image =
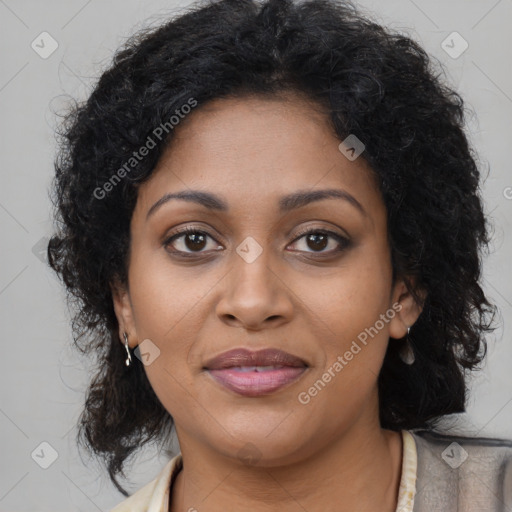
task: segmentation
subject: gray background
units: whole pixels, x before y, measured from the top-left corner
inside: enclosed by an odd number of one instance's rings
[[[75,423],[79,414],[88,377],[88,367],[71,346],[70,322],[61,286],[41,257],[41,250],[52,231],[48,193],[55,151],[54,131],[58,120],[55,115],[71,97],[83,99],[91,92],[91,84],[108,65],[115,49],[134,31],[180,11],[190,2],[117,0],[112,1],[86,0],[0,0],[0,31],[2,55],[0,74],[0,110],[2,131],[0,139],[1,176],[0,199],[1,253],[0,278],[0,320],[3,351],[0,360],[0,511],[107,511],[123,498],[110,483],[98,464],[79,454],[75,445]],[[485,261],[484,286],[491,299],[499,305],[502,316],[500,328],[489,339],[489,356],[483,371],[473,377],[468,413],[457,418],[458,431],[470,434],[512,438],[512,350],[510,324],[512,305],[511,255],[512,177],[509,158],[512,107],[511,50],[512,0],[458,0],[454,1],[366,0],[358,3],[379,21],[416,39],[445,66],[447,80],[461,92],[472,112],[467,129],[479,156],[484,176],[491,169],[483,187],[487,210],[493,218],[495,229],[493,252]],[[133,491],[155,477],[165,462],[165,456],[153,448],[144,451],[137,461],[137,470],[130,473]],[[470,45],[457,59],[447,53],[441,44],[456,30]],[[59,46],[47,59],[39,55],[51,49],[50,39],[40,33],[47,31]],[[39,466],[52,461],[52,449],[40,444],[47,441],[59,456],[46,470]],[[452,36],[447,43],[457,54],[464,47]],[[30,46],[33,41],[39,44],[38,53]]]

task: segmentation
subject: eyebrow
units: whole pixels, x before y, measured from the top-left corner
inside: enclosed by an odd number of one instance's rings
[[[359,201],[346,191],[339,189],[325,189],[321,190],[300,190],[282,197],[279,200],[279,209],[282,214],[290,211],[324,199],[336,198],[346,201],[356,208],[362,214],[367,217],[367,213]],[[208,209],[225,212],[229,210],[227,203],[214,194],[197,190],[190,190],[173,193],[167,193],[151,206],[146,215],[146,220],[157,211],[156,210],[166,203],[174,199],[192,202],[203,206]]]

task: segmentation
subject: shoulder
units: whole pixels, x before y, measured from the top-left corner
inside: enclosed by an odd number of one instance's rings
[[[182,467],[182,461],[181,452],[168,462],[157,477],[113,508],[110,512],[160,512],[168,509],[170,488],[176,475]]]
[[[157,478],[140,489],[113,508],[110,512],[147,512],[151,498],[154,493],[154,489],[157,481]]]
[[[431,455],[438,455],[445,463],[445,464],[453,469],[464,465],[469,466],[473,464],[479,464],[485,461],[492,465],[512,462],[512,440],[504,439],[443,434],[427,430],[419,430],[415,431],[410,431],[416,441],[418,452],[422,452],[424,456]]]
[[[414,512],[422,512],[436,506],[440,510],[465,510],[469,512],[483,510],[491,512],[504,510],[506,506],[512,506],[512,440],[502,439],[442,434],[427,430],[410,431],[414,438],[417,450],[417,475],[416,496]]]

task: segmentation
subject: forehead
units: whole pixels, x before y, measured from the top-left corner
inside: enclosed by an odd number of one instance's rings
[[[138,208],[148,210],[164,193],[193,189],[209,191],[225,198],[227,203],[247,208],[276,201],[278,197],[295,190],[337,188],[342,188],[357,198],[369,209],[381,214],[384,207],[373,171],[362,157],[350,162],[339,150],[340,141],[328,121],[328,114],[321,107],[298,96],[288,95],[274,98],[240,98],[218,99],[197,107],[175,128],[174,138],[164,151],[151,177],[139,189]]]

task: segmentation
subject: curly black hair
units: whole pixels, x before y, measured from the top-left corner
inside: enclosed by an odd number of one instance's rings
[[[117,480],[127,459],[146,442],[167,439],[174,422],[153,391],[140,360],[133,358],[134,366],[127,372],[124,349],[120,341],[110,285],[117,280],[126,284],[131,219],[139,184],[150,177],[161,154],[174,135],[170,120],[194,100],[198,109],[212,98],[257,96],[271,98],[283,92],[298,92],[322,109],[341,142],[351,133],[365,143],[363,156],[373,169],[386,205],[393,275],[406,279],[409,290],[424,309],[409,334],[417,361],[408,367],[399,360],[397,343],[390,343],[378,381],[381,427],[391,429],[435,428],[441,416],[464,411],[467,394],[465,370],[476,369],[486,355],[485,333],[491,331],[496,308],[487,299],[480,285],[482,254],[489,244],[489,218],[484,214],[479,185],[480,175],[475,154],[465,134],[466,109],[461,96],[444,83],[431,58],[413,39],[380,26],[348,1],[312,0],[297,2],[290,0],[216,0],[200,3],[162,25],[136,33],[119,49],[87,100],[71,108],[63,125],[52,191],[57,229],[48,246],[48,261],[67,287],[69,303],[75,306],[72,329],[75,343],[84,353],[96,356],[96,372],[89,388],[79,424],[78,440],[105,461],[111,480],[124,495],[128,495]],[[128,169],[126,164],[149,139],[155,146]]]

